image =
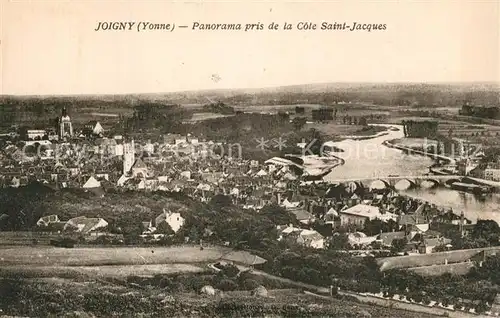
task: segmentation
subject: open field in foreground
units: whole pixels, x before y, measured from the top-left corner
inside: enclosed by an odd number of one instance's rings
[[[281,290],[269,289],[266,296],[255,296],[249,291],[229,291],[215,295],[205,295],[194,292],[181,292],[171,293],[168,288],[136,289],[100,281],[90,283],[73,281],[66,279],[36,279],[38,280],[10,281],[0,280],[0,287],[12,289],[13,294],[0,299],[0,309],[6,314],[16,316],[99,317],[245,317],[348,317],[356,318],[381,317],[395,317],[406,318],[415,317],[415,312],[373,306],[356,302],[344,297],[340,299],[330,298],[320,298],[305,294],[300,290],[289,289]],[[418,313],[418,317],[437,317],[429,314]]]
[[[203,272],[207,268],[190,264],[182,264],[165,264],[143,265],[120,265],[98,266],[32,266],[28,265],[14,266],[6,266],[0,267],[0,276],[5,277],[21,276],[27,278],[60,277],[76,278],[83,277],[90,278],[94,277],[107,278],[125,278],[131,276],[144,276],[167,275],[182,273],[190,273]]]
[[[44,246],[37,247],[17,247],[0,249],[0,267],[20,265],[53,266],[93,266],[116,265],[140,265],[186,263],[200,263],[216,261],[222,258],[233,261],[243,263],[254,258],[250,253],[242,251],[234,251],[228,248],[220,247],[216,246],[206,247],[202,250],[197,246],[153,247],[116,247],[104,248],[100,247],[92,248],[59,248]]]

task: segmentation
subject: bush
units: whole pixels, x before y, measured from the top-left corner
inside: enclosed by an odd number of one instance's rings
[[[216,288],[221,290],[224,291],[232,291],[237,289],[238,287],[238,285],[233,281],[229,279],[222,279],[216,286]]]
[[[164,288],[171,287],[172,283],[172,280],[168,277],[163,277],[159,279],[158,285],[160,288]]]
[[[259,282],[253,279],[246,279],[243,283],[241,287],[246,290],[252,290],[260,286]]]
[[[236,277],[239,273],[240,272],[238,268],[235,265],[231,264],[226,264],[222,269],[222,271],[223,275],[228,276],[226,277],[232,278]]]

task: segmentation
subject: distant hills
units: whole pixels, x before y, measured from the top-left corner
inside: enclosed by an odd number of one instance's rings
[[[136,93],[128,94],[90,94],[68,95],[0,95],[0,99],[8,98],[21,99],[63,99],[72,100],[79,99],[109,101],[130,100],[138,99],[141,100],[154,100],[188,98],[198,96],[207,96],[214,95],[226,97],[244,94],[283,93],[322,93],[337,92],[347,90],[356,91],[415,90],[461,92],[486,91],[500,92],[500,83],[488,82],[460,83],[371,83],[356,82],[348,83],[336,82],[334,83],[318,83],[259,88],[215,89],[209,89],[167,92]]]

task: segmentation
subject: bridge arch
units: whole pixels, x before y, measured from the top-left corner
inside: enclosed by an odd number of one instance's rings
[[[461,182],[461,179],[457,178],[452,178],[450,179],[449,179],[443,182],[445,183],[445,184],[449,186],[450,185],[456,182]]]
[[[440,185],[443,181],[438,180],[433,178],[424,178],[426,179],[422,179],[421,184],[422,187],[427,188],[434,188]]]
[[[364,185],[359,181],[349,181],[345,186],[347,192],[351,194],[355,193],[359,191],[364,188]]]
[[[416,187],[417,185],[416,181],[408,178],[402,178],[404,179],[397,180],[395,181],[394,188],[397,190],[406,190],[411,189]]]
[[[386,189],[391,188],[391,186],[389,182],[385,180],[381,179],[374,179],[376,180],[372,180],[369,184],[369,189],[372,190],[382,190]]]

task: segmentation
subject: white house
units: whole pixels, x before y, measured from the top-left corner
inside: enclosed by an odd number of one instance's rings
[[[357,205],[339,212],[341,223],[342,226],[349,225],[354,225],[358,227],[362,228],[367,220],[372,220],[380,217],[381,215],[380,211],[378,207],[362,204],[357,204]]]
[[[324,248],[324,245],[325,241],[322,235],[316,231],[314,230],[302,230],[299,235],[297,239],[297,243],[309,247],[320,249]]]
[[[44,130],[27,130],[27,136],[29,139],[33,139],[38,138],[40,139],[46,135],[46,131]]]
[[[60,221],[57,215],[46,215],[48,216],[41,217],[37,222],[37,226],[50,226],[48,225],[52,223],[56,223],[60,222]]]
[[[158,228],[161,223],[166,222],[172,229],[175,233],[179,231],[180,228],[184,225],[185,221],[185,220],[181,215],[181,214],[177,212],[175,213],[168,211],[164,210],[155,220],[155,227]]]
[[[90,188],[97,188],[101,186],[100,182],[97,180],[96,180],[92,175],[82,187],[83,188],[89,189]]]
[[[86,234],[92,231],[105,227],[109,224],[104,219],[100,218],[88,218],[84,216],[76,217],[68,220],[64,226],[64,230],[71,230],[82,233]]]

